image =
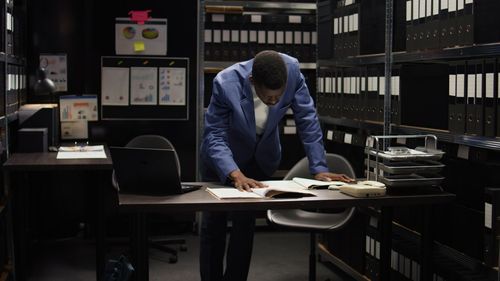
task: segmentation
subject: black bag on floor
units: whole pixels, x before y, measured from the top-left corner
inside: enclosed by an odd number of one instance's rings
[[[129,281],[130,277],[134,271],[134,269],[132,265],[124,255],[121,255],[118,260],[111,259],[106,262],[104,276],[104,281]]]

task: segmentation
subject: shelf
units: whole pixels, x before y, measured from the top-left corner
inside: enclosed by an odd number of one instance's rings
[[[354,279],[358,281],[370,281],[370,279],[351,267],[346,263],[328,251],[328,250],[323,244],[319,243],[318,244],[318,252],[322,259],[324,259],[329,262],[333,264],[338,268]]]
[[[238,63],[234,61],[205,61],[204,64],[204,72],[207,73],[216,73],[236,63]],[[300,69],[305,70],[311,70],[316,69],[316,63],[299,63],[299,65]]]
[[[251,10],[262,9],[268,10],[270,9],[293,10],[308,10],[316,12],[316,3],[289,3],[283,2],[261,1],[219,1],[214,0],[210,1],[206,1],[205,6],[213,5],[220,6],[222,5],[227,6],[241,6],[245,9],[253,9]]]
[[[402,125],[392,125],[392,134],[407,134],[411,135],[418,134],[432,134],[436,136],[439,141],[469,146],[474,147],[500,151],[500,139],[498,138],[479,136],[466,135],[450,133],[449,131],[436,129],[417,127]],[[344,118],[320,117],[321,122],[329,124],[354,128],[375,131],[383,131],[383,126],[382,122],[363,121]]]
[[[18,118],[18,113],[16,110],[15,112],[7,114],[7,118],[8,122],[12,122],[17,120]]]
[[[6,60],[8,64],[23,66],[25,65],[25,59],[20,57],[15,56],[10,54],[5,54],[4,52],[0,52],[0,62],[5,62]]]
[[[497,56],[500,55],[500,43],[494,43],[490,44],[484,44],[464,47],[448,48],[441,50],[433,50],[410,52],[402,51],[404,52],[393,52],[393,62],[398,63],[439,60],[446,60],[461,59],[479,57]],[[372,54],[370,55],[363,55],[342,59],[318,60],[318,66],[321,67],[352,66],[371,64],[385,64],[385,54]]]

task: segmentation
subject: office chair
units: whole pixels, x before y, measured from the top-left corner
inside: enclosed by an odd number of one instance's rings
[[[317,211],[297,209],[285,210],[267,210],[267,216],[268,220],[275,224],[288,227],[299,228],[310,231],[310,244],[309,267],[309,280],[314,281],[316,278],[316,231],[331,231],[342,228],[353,216],[355,209],[353,206],[340,212],[328,213]],[[355,172],[347,159],[339,155],[327,153],[326,157],[329,170],[335,173],[340,173],[345,174],[351,178],[355,178]],[[290,171],[285,175],[284,180],[290,180],[294,177],[312,178],[309,169],[308,157],[304,157],[292,167]]]
[[[156,135],[141,135],[134,138],[126,144],[126,147],[143,148],[166,149],[173,149],[175,153],[175,148],[169,140],[162,136]],[[165,245],[179,244],[181,251],[187,251],[185,239],[155,239],[149,238],[149,246],[158,250],[171,254],[169,261],[171,263],[177,262],[178,256],[178,251]],[[120,189],[113,170],[112,179],[112,185],[118,190]],[[179,176],[179,179],[181,175],[180,162],[177,153],[175,154]]]

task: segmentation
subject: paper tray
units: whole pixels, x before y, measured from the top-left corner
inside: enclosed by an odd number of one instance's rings
[[[421,160],[419,161],[409,161],[387,162],[379,162],[377,168],[387,173],[394,174],[402,174],[425,173],[439,173],[443,169],[445,165],[440,163],[436,161],[428,160]],[[370,159],[370,167],[375,167],[376,161]],[[366,159],[365,162],[366,165]]]
[[[378,156],[383,159],[386,159],[392,161],[405,161],[426,160],[437,160],[441,159],[444,154],[444,151],[434,150],[430,151],[430,150],[425,151],[415,150],[410,150],[415,154],[390,154],[385,151],[379,151]],[[377,151],[370,148],[366,148],[369,152],[370,155],[375,156],[377,155]]]
[[[379,181],[383,182],[388,187],[397,187],[432,186],[439,185],[445,178],[438,175],[426,175],[412,174],[410,175],[399,175],[383,176],[379,176]]]

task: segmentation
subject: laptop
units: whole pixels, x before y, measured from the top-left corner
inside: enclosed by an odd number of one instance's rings
[[[121,192],[126,193],[152,195],[162,196],[167,195],[181,194],[199,189],[201,185],[182,185],[179,176],[175,150],[169,149],[140,148],[126,147],[110,147],[111,154],[115,176]]]

